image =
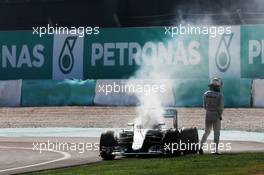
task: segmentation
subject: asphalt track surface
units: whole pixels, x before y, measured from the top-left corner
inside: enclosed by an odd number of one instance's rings
[[[14,174],[41,170],[48,169],[84,164],[100,161],[99,152],[95,150],[88,150],[84,152],[79,149],[57,150],[51,150],[43,151],[33,150],[33,142],[47,142],[48,139],[51,142],[75,143],[84,142],[94,143],[98,142],[99,138],[1,138],[0,145],[0,174]]]
[[[101,158],[99,157],[99,153],[95,146],[90,147],[86,150],[82,149],[77,149],[78,146],[73,149],[62,149],[62,146],[56,150],[50,150],[52,149],[46,151],[42,150],[40,154],[40,149],[34,149],[33,142],[36,146],[36,143],[66,143],[71,144],[88,143],[89,145],[93,145],[99,142],[99,137],[87,137],[77,138],[61,137],[57,138],[53,137],[48,138],[48,137],[21,138],[11,137],[13,138],[3,137],[0,140],[0,174],[6,175],[9,174],[13,174],[36,171],[78,165],[91,163],[101,161]],[[222,153],[249,152],[264,152],[264,143],[248,141],[229,141],[221,141],[225,144],[230,142],[232,146],[232,151],[223,150]],[[211,141],[207,142],[210,143]]]

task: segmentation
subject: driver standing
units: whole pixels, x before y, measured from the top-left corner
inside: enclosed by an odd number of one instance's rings
[[[206,141],[210,133],[212,128],[213,128],[214,132],[215,154],[219,154],[218,148],[220,133],[221,126],[222,114],[224,107],[224,97],[221,91],[223,84],[220,78],[213,78],[208,86],[209,90],[204,93],[203,98],[203,105],[206,111],[205,124],[205,131],[201,140],[199,153],[203,155],[203,148],[202,150],[203,145]]]

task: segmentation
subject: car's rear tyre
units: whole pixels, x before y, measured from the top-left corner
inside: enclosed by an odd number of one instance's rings
[[[108,131],[106,132],[101,134],[100,141],[100,156],[105,160],[111,160],[115,158],[115,155],[112,154],[115,147],[118,145],[117,140],[114,135],[114,132],[112,131]]]
[[[168,130],[165,134],[162,140],[163,148],[163,150],[164,154],[169,155],[176,156],[180,156],[181,154],[180,150],[179,149],[180,134],[178,130],[170,129],[172,130]]]
[[[198,132],[197,128],[189,128],[185,129],[181,129],[180,134],[181,147],[181,151],[185,154],[190,154],[190,153],[194,154],[198,152],[199,150],[199,141]]]

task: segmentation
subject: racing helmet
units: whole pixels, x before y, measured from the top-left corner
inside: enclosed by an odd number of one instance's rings
[[[211,87],[215,87],[222,88],[223,87],[223,83],[221,79],[222,78],[218,78],[216,77],[212,79],[211,80],[211,81],[209,85],[207,86]]]

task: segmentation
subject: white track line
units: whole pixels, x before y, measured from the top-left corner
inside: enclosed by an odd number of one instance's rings
[[[63,157],[58,159],[42,162],[40,163],[34,164],[23,166],[12,168],[0,170],[0,173],[5,172],[17,170],[22,169],[34,167],[48,164],[52,163],[57,162],[71,158],[71,155],[69,153],[61,151],[51,150],[45,150],[43,151],[47,151],[61,154],[62,156],[63,154]],[[0,149],[17,149],[32,150],[32,148],[18,147],[6,147],[0,146]]]

